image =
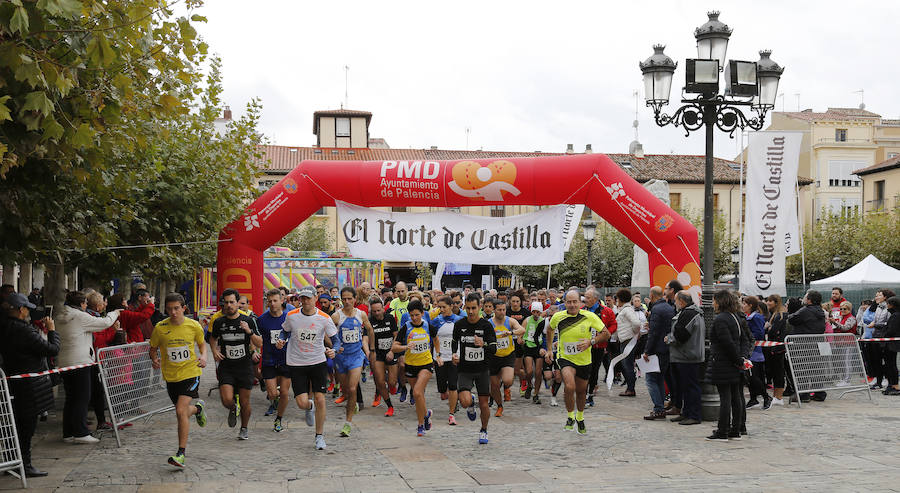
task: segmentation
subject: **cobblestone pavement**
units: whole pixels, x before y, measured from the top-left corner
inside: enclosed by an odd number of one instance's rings
[[[34,449],[34,465],[51,473],[49,477],[29,480],[30,491],[67,491],[84,490],[117,492],[184,491],[310,491],[314,492],[389,491],[591,491],[603,488],[616,491],[644,491],[659,488],[752,491],[900,491],[900,448],[896,438],[900,417],[900,398],[873,393],[871,403],[865,392],[852,393],[839,400],[833,392],[824,403],[748,411],[749,436],[740,442],[712,443],[703,439],[715,425],[679,426],[671,422],[642,420],[650,407],[643,380],[638,381],[638,398],[618,398],[619,387],[597,392],[597,406],[586,410],[587,437],[563,431],[564,407],[550,408],[547,390],[540,407],[520,398],[515,388],[502,418],[490,418],[490,445],[477,445],[478,422],[469,422],[464,412],[458,413],[458,426],[447,425],[447,403],[438,397],[433,381],[426,395],[435,415],[433,428],[424,439],[416,437],[414,408],[394,397],[397,414],[392,418],[383,418],[384,408],[370,409],[374,386],[371,379],[363,385],[366,407],[355,417],[351,438],[338,438],[344,410],[329,400],[326,429],[327,451],[315,451],[313,430],[305,425],[302,413],[292,403],[285,418],[286,429],[280,433],[272,432],[272,418],[262,416],[268,404],[260,390],[253,391],[250,441],[237,441],[237,429],[229,429],[215,390],[207,400],[210,422],[203,430],[192,423],[185,470],[175,470],[165,463],[177,446],[174,416],[170,411],[122,431],[123,445],[120,449],[110,433],[98,445],[69,445],[61,442],[60,410],[39,427]],[[14,477],[0,476],[0,489],[15,489],[21,485]],[[202,392],[216,385],[213,371],[205,371]]]

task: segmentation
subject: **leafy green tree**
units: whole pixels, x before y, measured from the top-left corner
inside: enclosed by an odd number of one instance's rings
[[[194,23],[206,21],[202,16],[175,17],[165,0],[65,0],[11,1],[0,4],[0,121],[0,261],[38,261],[57,271],[77,265],[94,278],[105,278],[137,269],[169,280],[188,273],[194,266],[210,264],[214,258],[215,245],[125,250],[107,250],[126,245],[210,240],[234,216],[252,195],[259,137],[255,129],[260,109],[258,101],[249,102],[246,116],[231,125],[226,135],[216,136],[213,122],[219,111],[221,87],[219,60],[214,60],[204,89],[201,85],[207,46],[198,38]],[[188,0],[184,4],[189,12],[203,2]]]
[[[804,249],[806,265],[806,282],[832,276],[856,264],[871,253],[883,262],[895,268],[900,268],[900,209],[896,208],[892,210],[862,214],[833,214],[826,210],[821,211],[820,219],[804,231]],[[799,254],[787,258],[787,281],[791,283],[799,283],[803,282],[802,271],[802,258]],[[834,256],[841,257],[840,268],[834,268]]]
[[[295,251],[308,252],[329,251],[333,243],[333,239],[329,231],[325,222],[314,218],[310,218],[279,241],[276,246],[289,248]]]

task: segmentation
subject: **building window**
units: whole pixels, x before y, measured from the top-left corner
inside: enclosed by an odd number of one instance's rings
[[[505,217],[505,206],[499,205],[494,205],[490,206],[490,217]]]
[[[447,209],[447,213],[448,212],[459,214],[461,213],[461,208],[459,207],[448,207]]]
[[[900,156],[900,153],[896,152],[888,152],[887,155],[887,159],[890,159],[898,157],[899,154]]]
[[[319,216],[326,216],[327,214],[326,208],[324,207],[322,207],[314,213],[314,215]]]
[[[719,194],[717,193],[715,193],[713,197],[713,209],[716,211],[720,210],[719,209]]]
[[[258,186],[258,190],[263,193],[269,190],[269,189],[277,184],[279,180],[260,180]]]
[[[847,129],[836,129],[835,134],[835,141],[838,142],[846,142],[847,140]]]
[[[670,207],[677,212],[681,210],[681,193],[669,193]]]
[[[860,200],[855,198],[833,198],[829,200],[829,209],[832,214],[843,216],[848,216],[856,214],[859,212]]]
[[[859,187],[861,182],[858,176],[853,174],[853,171],[867,166],[865,162],[836,160],[828,162],[828,167],[829,177],[828,183],[830,187]]]
[[[872,209],[878,210],[882,210],[884,208],[885,188],[885,180],[874,181],[874,189],[872,205]]]
[[[392,207],[392,212],[407,212],[407,207]]]
[[[336,137],[350,137],[350,118],[336,118],[335,125],[335,132]]]

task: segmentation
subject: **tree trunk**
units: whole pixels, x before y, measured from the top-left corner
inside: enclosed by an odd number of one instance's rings
[[[33,270],[31,261],[20,265],[19,282],[18,292],[28,295],[31,292],[33,285],[32,281],[33,277]]]
[[[3,264],[2,269],[2,284],[9,284],[15,287],[16,285],[16,281],[15,264],[10,263],[8,264]]]
[[[54,313],[59,313],[65,300],[65,294],[66,278],[64,265],[60,264],[46,264],[44,271],[44,290],[45,304],[54,305]]]

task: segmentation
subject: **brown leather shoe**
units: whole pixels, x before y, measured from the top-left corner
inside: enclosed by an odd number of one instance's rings
[[[665,418],[665,412],[652,412],[648,415],[646,417],[645,415],[643,419],[648,420],[664,420]]]
[[[633,391],[625,391],[621,393],[620,392],[619,396],[628,397],[635,397],[636,395],[637,394]]]

